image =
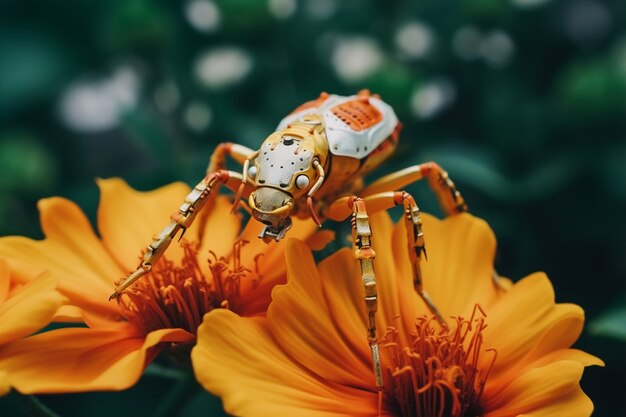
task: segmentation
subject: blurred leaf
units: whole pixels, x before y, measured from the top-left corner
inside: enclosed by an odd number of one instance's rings
[[[499,201],[517,203],[533,201],[544,198],[575,179],[581,168],[584,168],[583,162],[588,155],[572,152],[556,156],[541,165],[536,166],[518,178],[510,178],[504,174],[504,170],[499,165],[496,158],[488,156],[485,152],[478,149],[439,149],[431,149],[425,153],[427,160],[434,160],[448,170],[455,180],[468,185]]]
[[[54,412],[41,402],[33,395],[28,395],[22,397],[24,407],[32,417],[59,417],[59,415]]]
[[[0,66],[1,70],[0,83],[0,118],[16,113],[25,107],[45,98],[49,98],[60,90],[69,77],[70,64],[69,60],[61,46],[39,33],[27,33],[19,31],[3,30],[0,34]]]
[[[21,193],[30,192],[41,193],[53,187],[58,176],[58,170],[56,162],[53,157],[45,147],[33,137],[24,133],[13,132],[0,134],[0,190],[15,190]]]
[[[621,307],[616,307],[604,313],[598,318],[589,324],[589,330],[592,334],[612,337],[626,342],[626,306],[619,306]]]
[[[153,362],[145,369],[143,376],[149,377],[168,378],[166,379],[180,380],[184,378],[185,374],[183,370],[168,367],[161,365],[157,363]]]
[[[188,371],[177,383],[170,391],[167,395],[160,399],[158,406],[153,415],[155,417],[168,417],[178,415],[180,410],[190,401],[201,388],[196,380],[193,371]]]
[[[484,21],[493,22],[499,22],[511,15],[512,9],[510,4],[508,1],[496,0],[465,0],[461,3],[464,11],[463,15],[467,18],[467,17]]]
[[[624,117],[626,113],[626,80],[608,59],[596,59],[589,61],[575,61],[562,73],[558,82],[558,95],[565,110],[574,113],[569,115],[571,121],[573,116],[582,117],[586,120],[597,118],[605,119],[610,117],[619,116]]]
[[[546,146],[552,138],[546,132],[549,126],[545,105],[535,97],[528,90],[527,86],[519,85],[510,78],[494,77],[494,81],[490,83],[490,88],[481,93],[479,111],[481,130],[485,132],[486,138],[490,142],[499,146],[503,153],[516,154],[523,152],[530,154],[535,154],[538,147]]]
[[[237,38],[243,34],[250,35],[250,32],[257,32],[261,29],[267,29],[274,21],[270,16],[267,0],[217,0],[216,2],[222,14],[223,20],[222,26],[225,31]]]
[[[619,140],[615,140],[615,145],[608,148],[603,157],[603,163],[599,166],[601,167],[598,171],[598,181],[606,190],[607,194],[613,194],[626,203],[626,145],[617,146]]]
[[[403,104],[406,107],[397,106],[396,112],[407,111],[409,98],[416,81],[420,80],[420,75],[418,71],[411,71],[402,65],[392,61],[387,61],[373,74],[369,76],[365,85],[373,93],[379,94],[387,102]]]
[[[103,26],[99,32],[104,44],[115,49],[141,49],[158,47],[167,41],[172,31],[172,20],[161,3],[147,0],[117,0],[110,2],[103,19]]]
[[[180,417],[194,417],[201,416],[222,417],[229,416],[223,409],[221,399],[211,394],[204,390],[200,390],[180,411]]]

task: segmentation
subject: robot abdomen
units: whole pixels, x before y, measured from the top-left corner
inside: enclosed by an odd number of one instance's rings
[[[329,144],[329,149],[332,154],[360,159],[366,158],[398,129],[399,122],[392,108],[376,95],[371,95],[366,91],[361,91],[358,95],[346,96],[331,95],[322,93],[318,99],[306,103],[299,107],[279,123],[277,130],[282,130],[289,124],[299,120],[304,116],[311,114],[320,114],[324,120],[326,136]]]

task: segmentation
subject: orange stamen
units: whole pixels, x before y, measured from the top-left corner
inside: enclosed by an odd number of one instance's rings
[[[482,332],[486,327],[484,310],[476,304],[469,321],[461,317],[456,317],[456,326],[436,330],[431,324],[434,318],[421,317],[416,321],[415,330],[411,335],[410,347],[400,348],[398,344],[398,331],[392,328],[387,331],[384,337],[382,346],[390,362],[386,369],[388,385],[386,395],[394,399],[401,415],[422,417],[443,416],[457,417],[482,414],[480,401],[489,371],[484,375],[477,372],[481,352],[495,350],[484,350],[482,346],[483,339]],[[496,354],[490,366],[495,362]]]
[[[209,252],[208,264],[212,276],[205,277],[198,262],[198,244],[182,241],[183,256],[179,266],[166,259],[162,259],[149,274],[126,292],[120,302],[123,316],[144,334],[163,328],[182,328],[194,334],[202,321],[204,314],[213,309],[226,306],[230,309],[236,309],[242,278],[258,280],[259,275],[241,264],[241,249],[248,241],[239,240],[234,243],[231,256],[218,258],[213,252]],[[258,271],[258,264],[254,267]]]

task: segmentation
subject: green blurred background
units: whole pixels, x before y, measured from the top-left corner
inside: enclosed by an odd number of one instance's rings
[[[202,177],[211,150],[221,141],[235,141],[254,148],[292,108],[324,91],[346,95],[367,87],[393,106],[404,125],[399,152],[379,173],[433,159],[444,166],[464,193],[472,211],[492,224],[499,241],[497,269],[516,280],[535,270],[546,270],[555,285],[557,301],[578,303],[587,311],[587,326],[577,346],[603,358],[608,367],[587,369],[581,383],[596,405],[596,416],[625,416],[626,360],[626,4],[623,0],[439,0],[368,2],[360,0],[91,0],[1,0],[0,5],[0,235],[17,234],[40,238],[35,201],[45,196],[62,195],[78,202],[93,218],[98,200],[94,178],[120,176],[139,189],[150,189],[178,179],[192,184]],[[173,407],[185,415],[221,415],[219,400],[156,368],[129,392],[44,396],[39,399],[62,416],[167,415]],[[14,394],[0,400],[1,415],[27,415],[24,399]],[[438,212],[435,202],[424,185],[411,188],[425,210]],[[162,404],[176,388],[188,391],[183,407]]]

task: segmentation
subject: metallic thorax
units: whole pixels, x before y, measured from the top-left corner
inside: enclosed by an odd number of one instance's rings
[[[319,166],[323,167],[327,159],[328,147],[321,118],[311,115],[303,118],[270,135],[262,144],[247,172],[247,180],[253,184],[255,189],[249,196],[248,201],[253,217],[267,226],[262,233],[262,238],[279,240],[291,226],[290,216],[295,208],[304,206],[311,191],[317,191],[321,183]]]

